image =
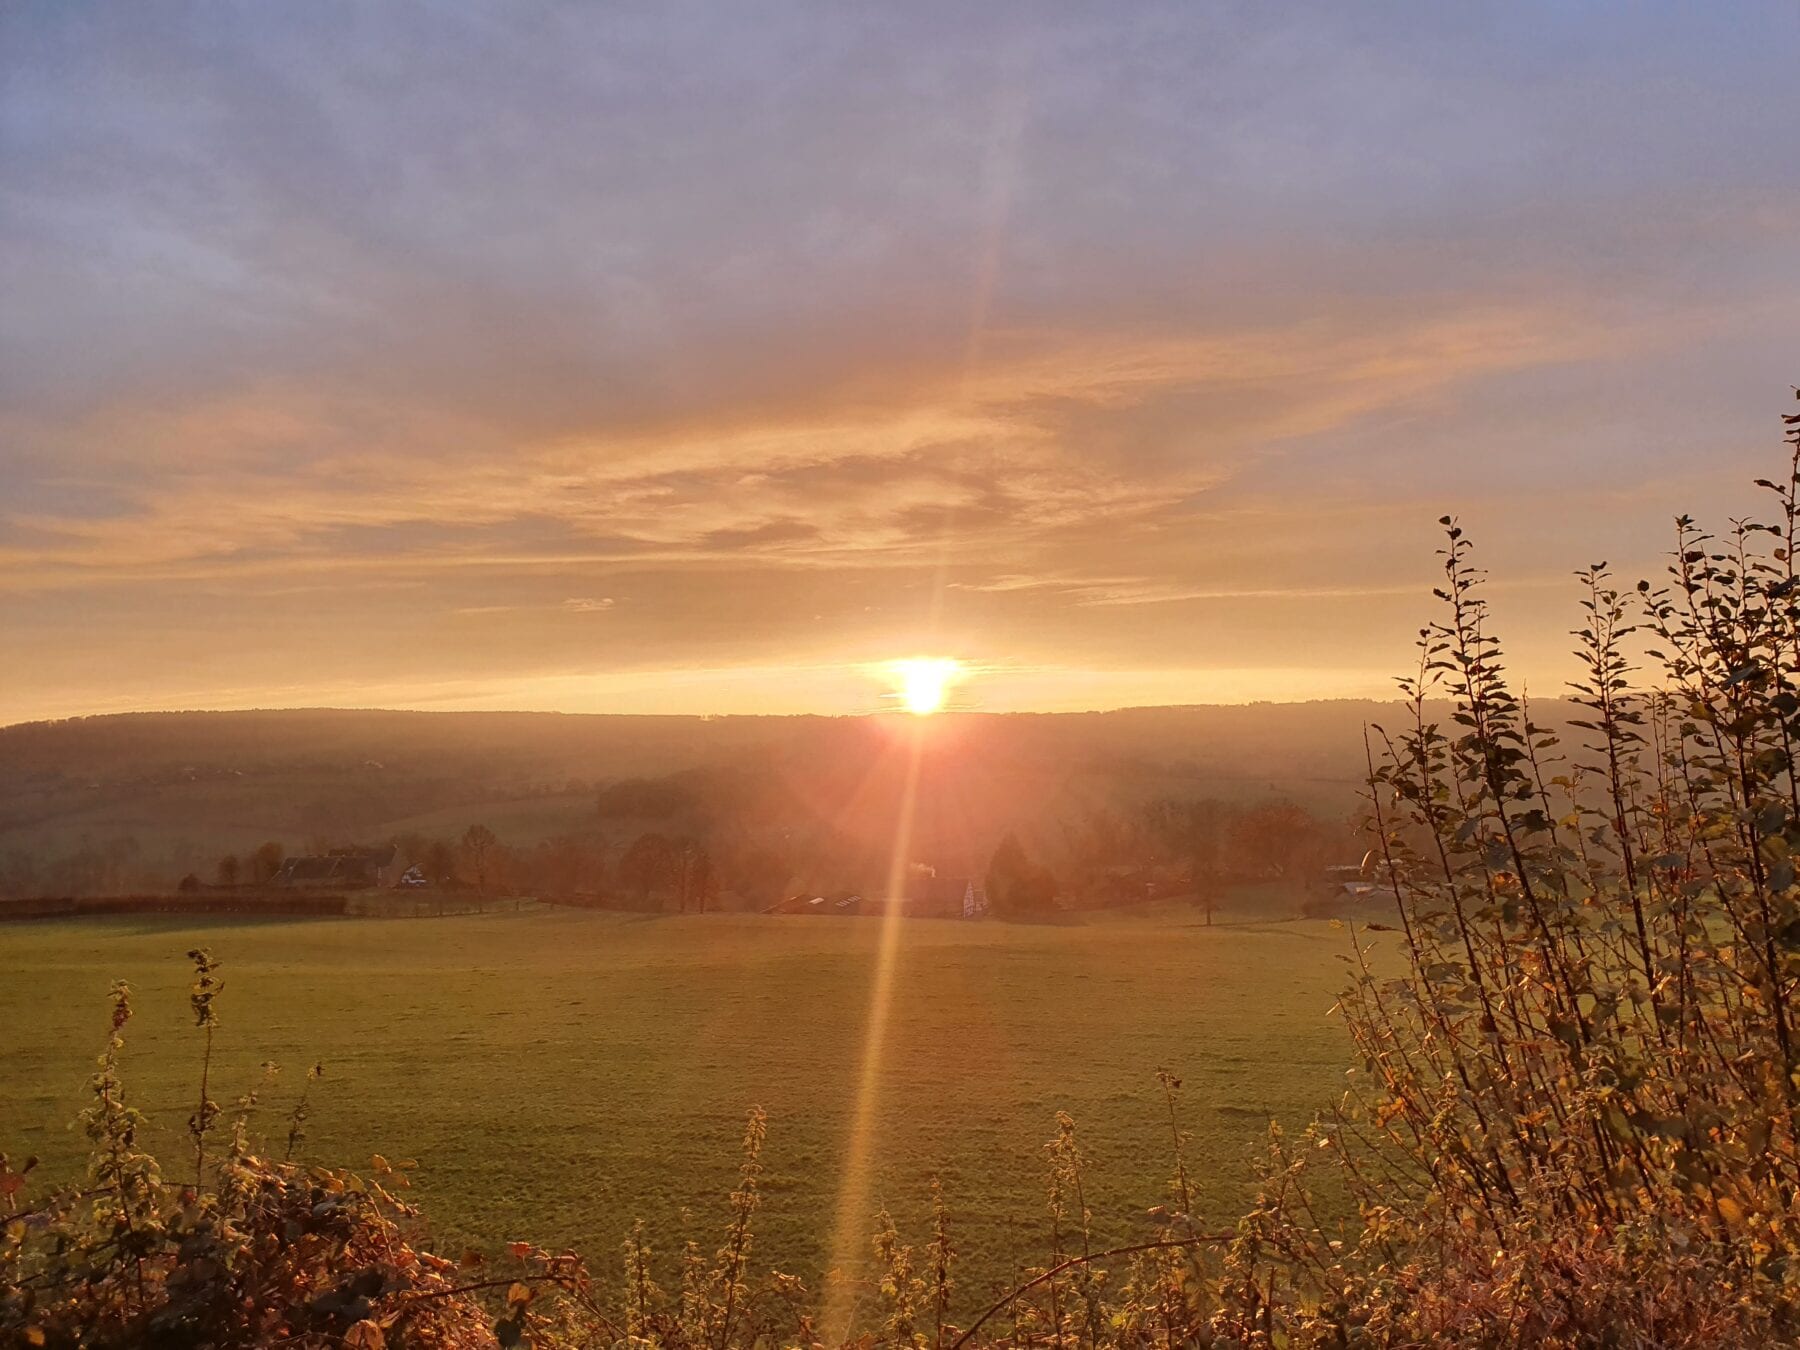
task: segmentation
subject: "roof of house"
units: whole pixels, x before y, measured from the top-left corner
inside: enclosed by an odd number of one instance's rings
[[[278,885],[333,883],[368,884],[374,880],[380,871],[393,863],[397,854],[396,846],[390,844],[374,847],[356,847],[335,849],[323,854],[301,855],[287,858],[272,880]]]

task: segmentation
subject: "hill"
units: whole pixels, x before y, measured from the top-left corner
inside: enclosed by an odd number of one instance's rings
[[[1083,714],[946,714],[924,721],[901,717],[667,717],[510,713],[313,710],[115,715],[0,727],[0,894],[167,886],[190,870],[209,878],[219,857],[274,839],[290,850],[353,842],[455,837],[482,822],[510,849],[543,848],[563,839],[614,849],[646,830],[705,840],[717,852],[780,854],[763,871],[810,871],[806,884],[872,885],[887,866],[917,734],[919,794],[911,856],[944,871],[975,874],[1008,829],[1041,854],[1065,848],[1072,833],[1157,800],[1293,803],[1330,828],[1339,828],[1355,810],[1364,723],[1398,717],[1397,704],[1349,702],[1139,709]]]

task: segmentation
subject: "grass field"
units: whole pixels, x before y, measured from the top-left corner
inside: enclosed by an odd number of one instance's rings
[[[189,922],[154,918],[15,925],[0,930],[0,1148],[69,1175],[82,1157],[73,1121],[104,1032],[108,982],[126,977],[138,992],[125,1069],[171,1178],[190,1171],[177,1141],[192,1107],[201,1047],[185,1007],[188,947],[206,943],[225,964],[213,1097],[225,1104],[254,1082],[264,1059],[284,1068],[261,1125],[276,1136],[307,1062],[325,1061],[306,1156],[359,1166],[373,1153],[419,1160],[417,1191],[443,1250],[520,1238],[579,1247],[609,1277],[632,1219],[642,1216],[670,1267],[683,1235],[715,1247],[746,1107],[760,1102],[770,1117],[757,1257],[815,1282],[822,1272],[854,1107],[880,927],[877,921],[723,916],[684,918],[541,912],[441,919]],[[888,1203],[908,1240],[923,1241],[929,1177],[942,1177],[963,1259],[962,1297],[974,1299],[1045,1249],[1042,1150],[1060,1108],[1072,1113],[1095,1163],[1087,1194],[1104,1238],[1147,1231],[1146,1207],[1164,1201],[1171,1167],[1168,1124],[1154,1072],[1167,1065],[1186,1081],[1181,1107],[1204,1213],[1221,1221],[1237,1213],[1269,1115],[1296,1126],[1342,1089],[1348,1049],[1329,1008],[1344,973],[1345,934],[1317,921],[1203,927],[1182,911],[1071,927],[915,921],[901,924],[891,1021],[878,1078],[871,1201]]]

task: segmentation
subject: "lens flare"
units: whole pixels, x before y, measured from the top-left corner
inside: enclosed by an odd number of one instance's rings
[[[949,658],[913,658],[891,662],[889,669],[896,683],[895,696],[901,706],[914,715],[926,716],[940,711],[945,705],[951,688],[962,679],[965,670],[960,662]]]
[[[880,923],[851,1129],[845,1151],[830,1251],[830,1269],[846,1273],[856,1270],[866,1247],[871,1204],[875,1133],[883,1108],[880,1091],[885,1046],[898,964],[906,877],[911,854],[924,742],[923,728],[915,725],[909,738],[906,774],[897,816]],[[848,1342],[856,1303],[854,1280],[840,1279],[829,1283],[820,1325],[827,1345]]]

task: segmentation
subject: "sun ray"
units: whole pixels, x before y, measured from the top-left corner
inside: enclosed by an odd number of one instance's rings
[[[847,1145],[827,1269],[850,1275],[859,1263],[867,1243],[873,1135],[878,1114],[880,1075],[897,964],[905,885],[910,862],[924,739],[922,727],[915,727],[911,733],[905,781],[897,815],[894,842],[885,884],[883,908],[851,1129]],[[834,1281],[828,1290],[821,1325],[826,1345],[847,1342],[855,1303],[853,1282],[847,1278]]]

